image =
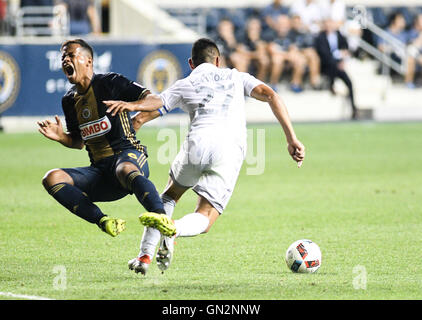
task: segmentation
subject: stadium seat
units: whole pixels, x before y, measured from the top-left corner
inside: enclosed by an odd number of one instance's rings
[[[382,28],[385,28],[388,24],[388,16],[386,13],[384,8],[378,7],[373,7],[369,9],[370,14],[372,15],[373,21],[375,24]]]

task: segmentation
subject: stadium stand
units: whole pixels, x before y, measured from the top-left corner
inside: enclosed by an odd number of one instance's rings
[[[303,52],[304,43],[317,36],[321,30],[323,17],[329,13],[339,24],[339,28],[347,39],[350,56],[344,59],[344,67],[352,82],[355,94],[355,103],[362,119],[389,120],[409,120],[422,119],[422,112],[414,102],[421,101],[422,71],[422,4],[417,0],[400,1],[396,0],[333,1],[327,0],[302,1],[284,0],[266,0],[258,2],[250,0],[233,0],[229,2],[221,0],[193,2],[178,0],[152,0],[148,1],[126,0],[109,1],[93,0],[97,14],[102,22],[102,33],[84,35],[87,39],[100,45],[99,62],[107,67],[111,65],[111,53],[104,48],[121,43],[141,43],[145,44],[139,52],[143,58],[157,44],[165,47],[174,44],[188,45],[198,38],[204,36],[218,40],[218,29],[222,20],[230,21],[233,27],[234,38],[238,44],[232,51],[243,57],[242,62],[247,62],[246,70],[269,83],[282,94],[283,98],[290,107],[289,111],[294,121],[312,121],[345,120],[350,118],[351,112],[347,88],[338,78],[331,87],[328,78],[322,75],[318,81],[319,73],[315,73],[315,66],[321,66]],[[18,43],[36,45],[56,46],[64,39],[70,36],[70,19],[68,11],[57,11],[57,1],[52,0],[43,6],[22,8],[20,0],[0,1],[1,34],[0,47]],[[298,48],[289,58],[290,49],[285,49],[284,62],[278,81],[271,81],[272,58],[267,49],[262,50],[262,44],[275,43],[278,48],[290,48],[293,42]],[[260,108],[252,101],[248,101],[247,108],[248,120],[254,122],[273,121],[271,111]],[[402,16],[404,37],[398,36],[389,30],[392,15],[398,13]],[[65,88],[65,84],[58,79],[53,87],[49,79],[46,84],[47,92]],[[251,20],[258,20],[251,28],[260,29],[258,39],[248,35]],[[286,39],[281,39],[278,28],[283,22],[288,30]],[[292,27],[299,16],[303,26],[298,28]],[[294,76],[300,74],[299,81],[293,81]],[[10,116],[9,123],[18,122]],[[228,66],[235,66],[232,61],[228,61]],[[298,29],[293,38],[292,29]],[[48,48],[48,57],[54,53]],[[179,63],[186,64],[184,56]],[[290,57],[300,57],[299,62]],[[328,2],[333,4],[330,12]],[[271,12],[271,21],[267,16]]]
[[[278,15],[288,15],[290,19],[299,14],[304,22],[308,20],[308,33],[315,37],[321,25],[321,21],[329,14],[336,16],[343,16],[344,21],[339,24],[340,30],[348,39],[351,58],[347,59],[346,67],[351,79],[355,85],[357,106],[361,109],[363,117],[374,117],[374,106],[389,103],[392,99],[385,99],[391,95],[392,86],[399,91],[405,88],[414,89],[422,86],[422,45],[421,26],[418,22],[418,16],[422,20],[422,4],[417,1],[408,1],[404,7],[402,2],[393,0],[387,1],[290,1],[272,0],[258,6],[256,2],[240,1],[234,1],[228,5],[218,1],[211,3],[207,1],[203,2],[195,8],[189,8],[196,11],[196,17],[202,14],[204,18],[195,20],[205,25],[196,25],[196,30],[206,30],[205,34],[210,37],[216,39],[215,31],[221,19],[227,19],[233,22],[235,35],[240,35],[244,33],[246,22],[252,17],[259,17],[262,27],[262,40],[271,44],[274,40],[280,43],[283,36],[279,35],[274,37],[274,18]],[[282,73],[277,87],[282,88],[284,96],[296,64],[289,61],[286,70]],[[397,36],[389,31],[390,18],[399,14],[403,19],[403,37]],[[160,6],[174,16],[183,11],[183,4],[172,1],[156,1]],[[325,94],[310,91],[314,86],[309,86],[309,65],[304,76],[306,97],[313,97]],[[313,99],[296,95],[294,99],[296,105],[302,99],[305,105]],[[342,92],[347,96],[347,91],[341,83],[335,82],[335,91]],[[330,89],[327,80],[323,78],[322,89]],[[251,64],[248,70],[252,73],[258,71]],[[297,86],[290,86],[295,93],[303,90],[296,90]],[[329,13],[329,3],[333,11]],[[382,42],[384,47],[379,47]],[[174,10],[175,5],[178,9]]]

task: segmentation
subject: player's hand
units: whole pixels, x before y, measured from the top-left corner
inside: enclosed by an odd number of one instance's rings
[[[54,141],[61,141],[62,138],[64,133],[62,125],[60,118],[56,115],[55,118],[56,122],[55,123],[49,120],[39,121],[37,123],[39,127],[38,131],[46,137]]]
[[[305,157],[305,148],[303,144],[298,140],[297,139],[288,143],[288,151],[292,158],[297,162],[298,168],[300,168],[301,167]]]
[[[136,104],[130,102],[120,101],[108,100],[110,101],[103,101],[103,102],[108,108],[106,112],[112,114],[112,116],[115,116],[116,114],[120,114],[124,112],[131,112],[136,111]]]

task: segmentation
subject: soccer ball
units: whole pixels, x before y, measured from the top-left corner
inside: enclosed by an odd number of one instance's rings
[[[294,242],[287,250],[285,259],[288,267],[292,272],[303,273],[314,273],[320,268],[321,264],[321,252],[319,246],[315,243],[310,240],[303,239]]]

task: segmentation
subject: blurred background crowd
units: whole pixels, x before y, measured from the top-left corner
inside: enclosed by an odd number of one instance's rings
[[[358,45],[361,40],[389,56],[392,61],[404,66],[404,72],[395,72],[393,67],[388,72],[409,89],[420,87],[422,66],[422,7],[387,7],[371,8],[364,12],[364,18],[382,30],[383,37],[374,29],[368,30],[357,22],[356,13],[355,8],[349,7],[341,0],[297,0],[287,4],[282,0],[274,0],[269,4],[259,7],[226,8],[168,9],[170,15],[177,18],[198,14],[198,9],[205,18],[203,34],[215,40],[221,49],[225,65],[236,68],[241,71],[249,71],[277,90],[280,83],[285,83],[295,94],[307,90],[315,90],[328,89],[335,93],[333,85],[334,79],[338,78],[342,80],[349,90],[349,96],[354,109],[353,85],[345,69],[344,61],[352,57],[359,59],[372,58]],[[96,0],[0,0],[0,10],[1,32],[3,36],[19,36],[19,17],[28,16],[34,13],[34,7],[53,7],[56,13],[63,12],[70,19],[68,35],[107,35],[110,28],[110,1]],[[42,32],[42,28],[33,28],[33,35],[38,36],[49,35]],[[389,45],[395,41],[399,42],[397,47]],[[37,21],[33,19],[32,24],[36,27]],[[25,11],[29,6],[32,11]],[[380,63],[380,73],[383,67]]]

